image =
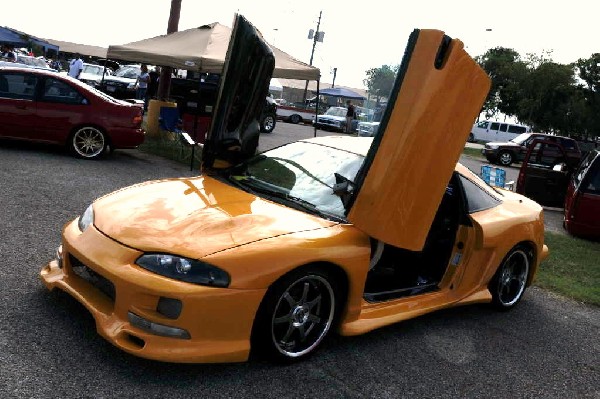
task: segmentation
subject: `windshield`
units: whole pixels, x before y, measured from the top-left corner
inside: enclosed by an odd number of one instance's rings
[[[131,66],[120,67],[115,73],[115,76],[120,77],[127,78],[136,79],[139,74],[140,74],[141,70],[139,67]]]
[[[336,107],[331,107],[326,111],[325,115],[336,116],[345,117],[347,112],[348,111],[344,108]]]
[[[102,67],[101,66],[93,65],[84,65],[82,72],[85,73],[96,75],[102,75],[103,73]]]
[[[530,133],[523,133],[510,140],[512,142],[516,143],[520,145],[524,143],[531,135]]]
[[[244,176],[233,176],[237,183],[258,194],[262,193],[277,198],[282,198],[310,207],[319,212],[343,218],[345,213],[345,209],[340,197],[333,192],[333,187],[336,183],[335,172],[353,182],[364,160],[363,156],[319,144],[303,142],[296,142],[265,152],[248,161]]]
[[[43,60],[31,57],[29,57],[19,56],[18,60],[22,63],[28,65],[43,68],[48,68],[48,66]]]

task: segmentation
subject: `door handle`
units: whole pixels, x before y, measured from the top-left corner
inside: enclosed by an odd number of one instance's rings
[[[19,109],[26,110],[27,108],[27,106],[25,105],[16,105],[16,108]]]

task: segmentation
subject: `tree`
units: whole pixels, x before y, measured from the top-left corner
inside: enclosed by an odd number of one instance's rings
[[[389,97],[395,81],[399,66],[394,66],[384,65],[377,68],[371,68],[365,72],[367,77],[363,82],[370,93],[376,97],[377,104],[382,97]]]
[[[510,115],[514,115],[516,110],[517,104],[520,98],[520,86],[522,81],[526,79],[527,71],[526,63],[522,61],[519,54],[513,49],[501,47],[497,47],[489,50],[483,55],[476,58],[476,60],[483,69],[487,72],[491,79],[491,87],[483,107],[487,117],[491,117],[500,112]]]
[[[585,128],[579,131],[581,134],[589,138],[600,135],[600,53],[595,53],[586,59],[579,59],[574,65],[575,70],[580,80],[579,87],[586,108],[585,119]]]

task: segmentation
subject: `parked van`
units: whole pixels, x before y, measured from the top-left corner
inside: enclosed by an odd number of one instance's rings
[[[530,132],[531,130],[528,126],[516,124],[485,120],[474,124],[469,137],[470,142],[478,141],[491,142],[489,141],[504,142],[509,141],[520,134]]]

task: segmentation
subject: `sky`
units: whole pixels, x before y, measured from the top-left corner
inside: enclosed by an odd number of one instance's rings
[[[598,20],[600,5],[599,0],[572,0],[568,1],[516,0],[486,1],[468,0],[419,0],[410,2],[381,0],[360,1],[348,0],[276,0],[219,0],[210,2],[205,0],[182,0],[179,31],[215,22],[231,27],[235,12],[240,13],[256,26],[268,42],[302,61],[309,63],[313,42],[308,37],[308,31],[316,28],[321,13],[320,31],[325,32],[323,42],[316,45],[312,64],[321,69],[321,81],[331,83],[333,79],[333,68],[337,68],[335,84],[364,89],[365,71],[374,67],[399,64],[410,32],[414,29],[438,29],[462,41],[471,56],[481,55],[489,48],[500,46],[512,48],[522,55],[552,51],[553,60],[560,63],[568,63],[600,51],[600,24]],[[98,1],[76,0],[18,0],[3,2],[0,24],[40,37],[106,47],[158,36],[166,33],[171,0],[104,0]]]

